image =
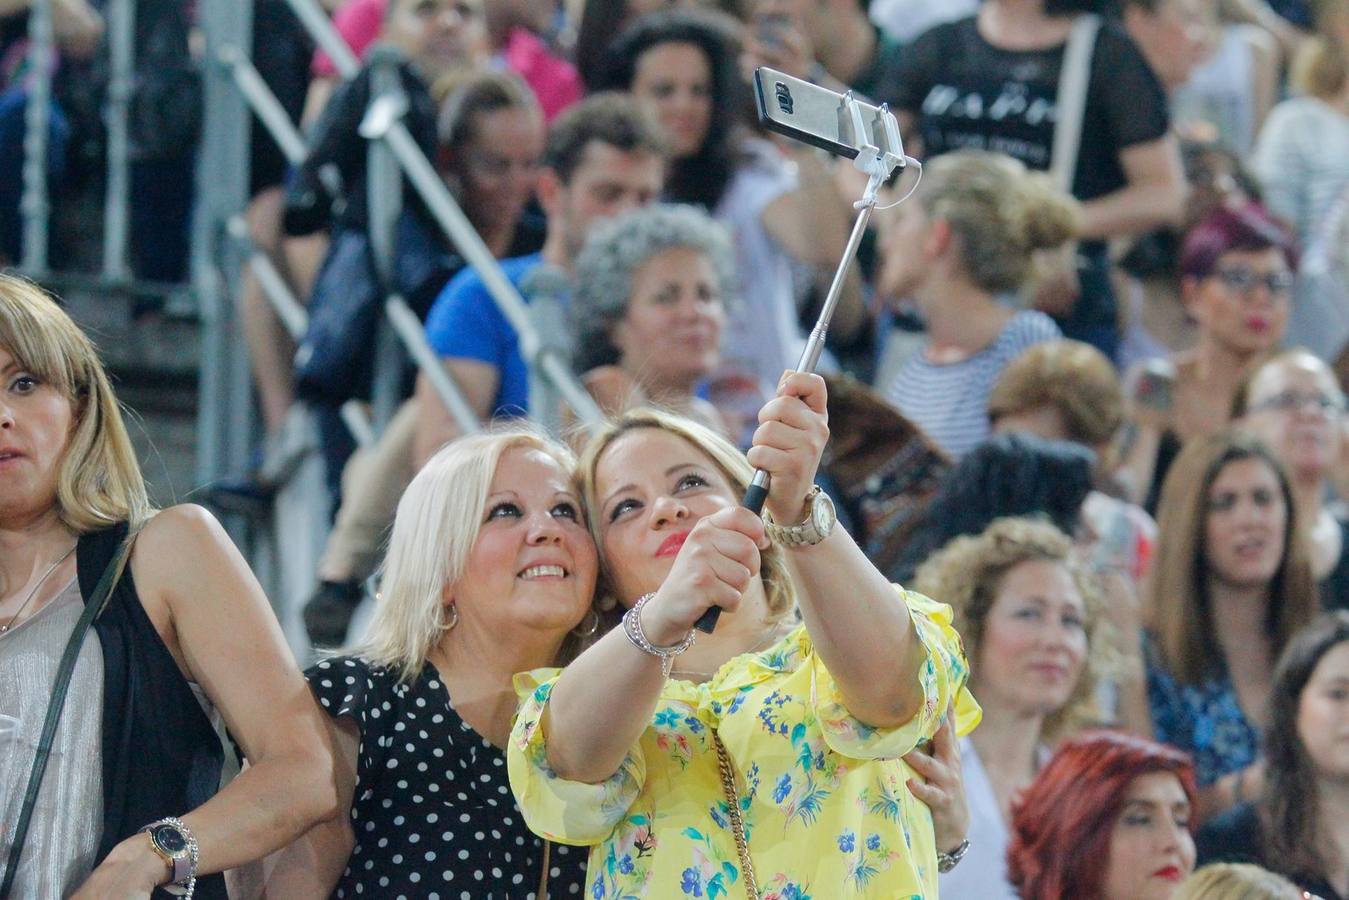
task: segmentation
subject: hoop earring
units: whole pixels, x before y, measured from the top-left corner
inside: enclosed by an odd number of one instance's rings
[[[600,622],[600,618],[599,614],[593,606],[587,609],[586,615],[578,626],[573,629],[573,634],[579,637],[586,638],[594,635],[598,629]]]
[[[452,602],[443,608],[447,611],[442,618],[443,620],[440,626],[442,632],[448,632],[456,626],[459,618],[456,605]]]

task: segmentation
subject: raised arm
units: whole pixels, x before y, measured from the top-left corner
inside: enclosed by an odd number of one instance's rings
[[[200,874],[207,874],[238,867],[283,847],[317,823],[338,814],[334,760],[323,716],[293,659],[263,591],[222,527],[201,507],[179,506],[156,514],[138,538],[130,568],[147,613],[186,677],[200,685],[222,715],[250,766],[208,802],[196,809],[176,811],[198,839]],[[120,842],[75,895],[78,900],[131,895],[169,880],[165,864],[152,850],[148,835],[137,834]]]
[[[613,776],[650,722],[665,679],[660,659],[636,647],[620,628],[615,628],[567,667],[554,685],[544,717],[548,764],[559,776],[574,781],[597,783]],[[716,512],[697,522],[681,549],[668,577],[642,612],[642,626],[646,638],[659,647],[681,642],[704,611],[714,605],[733,612],[759,569],[758,545],[765,541],[761,521],[746,509],[734,508]]]
[[[842,528],[835,528],[828,538],[815,545],[789,548],[800,610],[817,653],[837,683],[850,714],[871,727],[892,727],[909,721],[919,710],[924,698],[918,674],[925,656],[906,606],[898,600],[895,590]],[[814,374],[789,373],[782,381],[776,397],[763,407],[748,461],[773,476],[766,508],[776,523],[787,525],[801,522],[806,516],[805,498],[811,488],[828,435],[825,383]]]

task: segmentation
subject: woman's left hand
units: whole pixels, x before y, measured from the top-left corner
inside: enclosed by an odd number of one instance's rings
[[[812,487],[828,437],[827,391],[824,380],[817,374],[788,371],[781,379],[775,397],[763,406],[759,414],[759,424],[746,457],[751,465],[768,473],[771,481],[766,507],[775,522],[781,525],[794,525],[806,516],[805,499]]]
[[[156,854],[150,846],[149,835],[138,834],[119,843],[68,900],[144,900],[151,897],[155,887],[166,880],[168,873],[167,863]]]
[[[915,750],[904,756],[905,760],[923,779],[910,779],[907,783],[910,792],[929,807],[933,818],[934,836],[937,849],[949,852],[955,850],[966,838],[970,822],[970,814],[964,789],[959,747],[954,732],[954,711],[949,708],[947,714],[933,738],[931,755]]]

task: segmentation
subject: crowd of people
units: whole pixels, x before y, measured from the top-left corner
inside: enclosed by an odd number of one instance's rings
[[[255,122],[246,217],[255,243],[309,308],[309,331],[294,345],[250,274],[238,296],[262,428],[244,478],[207,495],[266,506],[286,476],[298,409],[315,420],[336,516],[303,616],[318,661],[294,659],[261,586],[212,514],[195,504],[153,509],[98,350],[46,291],[15,275],[0,281],[0,898],[205,897],[988,898],[1128,900],[1349,897],[1349,0],[752,0],[653,4],[613,0],[341,0],[328,11],[362,67],[345,81],[281,0],[254,0],[255,63],[306,136],[307,157],[292,167]],[[890,106],[915,160],[891,181],[846,278],[819,373],[790,372],[843,256],[865,178],[851,163],[759,128],[749,78],[761,65]],[[400,90],[409,132],[525,303],[561,307],[556,343],[608,421],[587,432],[582,410],[560,409],[565,434],[545,434],[526,342],[412,188],[380,198],[361,125],[373,98]],[[356,450],[339,410],[372,394],[379,299],[392,289],[423,319],[428,343],[486,431],[464,436],[426,373],[407,367],[402,404],[372,445]],[[0,159],[21,153],[27,2],[0,3]],[[162,158],[146,140],[139,256],[160,258],[187,135]],[[58,0],[58,83],[99,64],[102,8],[95,0]],[[190,7],[147,3],[140,39],[191,65]],[[53,95],[49,178],[59,191],[80,110],[66,87]],[[21,256],[17,192],[0,191],[0,261]],[[756,469],[771,476],[762,515],[740,505]]]

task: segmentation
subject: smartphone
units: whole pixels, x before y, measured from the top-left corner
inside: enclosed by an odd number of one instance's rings
[[[861,120],[860,133],[843,94],[766,67],[760,67],[754,71],[754,90],[759,118],[766,128],[850,159],[855,159],[866,144],[894,154],[903,166],[904,154],[897,123],[893,113],[862,100],[856,100]]]

